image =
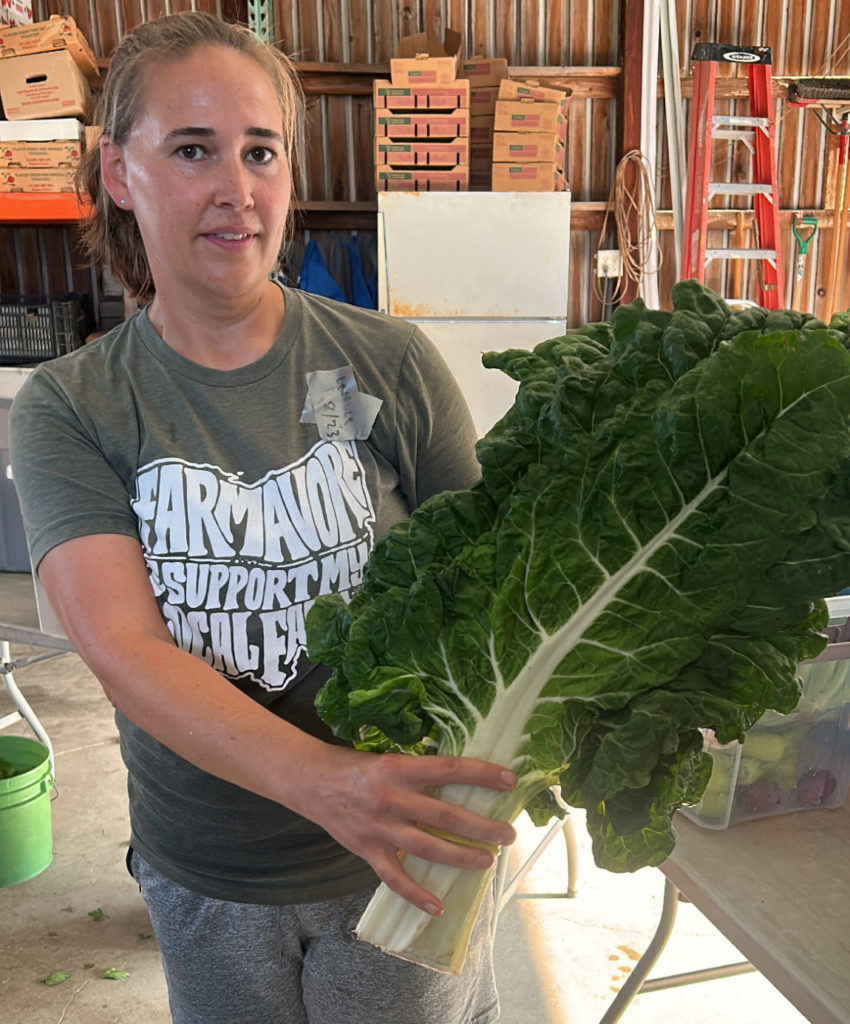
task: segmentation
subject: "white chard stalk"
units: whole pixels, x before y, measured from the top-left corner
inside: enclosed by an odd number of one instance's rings
[[[495,657],[491,658],[498,692],[486,717],[457,688],[455,696],[461,699],[476,725],[471,733],[455,718],[444,733],[454,749],[440,749],[439,753],[455,753],[511,766],[518,774],[518,787],[506,794],[482,788],[458,785],[442,787],[434,793],[437,798],[493,819],[514,821],[532,795],[557,781],[558,772],[549,777],[530,767],[527,759],[517,755],[527,738],[526,730],[534,709],[549,678],[571,644],[572,630],[565,627],[552,636],[541,633],[544,639],[510,687],[504,685]],[[408,875],[443,902],[445,911],[439,916],[427,914],[381,883],[356,927],[357,937],[380,948],[386,952],[445,973],[459,974],[466,957],[473,927],[496,864],[487,869],[462,869],[406,855],[403,862]],[[435,717],[446,717],[446,707],[429,708]]]

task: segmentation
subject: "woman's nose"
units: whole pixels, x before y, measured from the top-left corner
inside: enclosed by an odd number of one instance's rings
[[[253,204],[251,173],[240,156],[238,157],[228,157],[223,159],[218,169],[216,180],[215,201],[217,205],[227,205],[237,209],[243,209]]]

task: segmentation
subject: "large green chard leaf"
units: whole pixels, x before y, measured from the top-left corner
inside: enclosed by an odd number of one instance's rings
[[[647,311],[640,301],[619,309],[609,324],[595,324],[527,351],[491,354],[484,360],[520,381],[516,404],[477,447],[483,479],[472,491],[442,494],[430,500],[375,547],[360,592],[348,606],[335,597],[319,599],[307,618],[310,654],[335,668],[316,705],[337,734],[377,749],[434,749],[509,763],[521,776],[519,799],[538,821],[551,812],[539,794],[558,780],[568,803],[586,808],[597,863],[612,870],[630,870],[666,859],[675,840],[670,816],[679,805],[697,801],[710,773],[699,728],[713,728],[722,742],[741,737],[767,708],[790,711],[799,697],[797,663],[823,649],[824,602],[850,581],[850,356],[845,322],[823,323],[790,311],[732,310],[695,281],[674,288],[672,312]],[[476,808],[501,817],[514,812],[501,796]]]

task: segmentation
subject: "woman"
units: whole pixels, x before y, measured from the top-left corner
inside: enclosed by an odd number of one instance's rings
[[[432,835],[420,825],[495,846],[512,842],[514,830],[434,799],[427,791],[449,781],[506,790],[515,784],[513,773],[477,760],[366,754],[337,743],[317,719],[312,700],[328,673],[304,657],[304,613],[318,594],[355,589],[373,540],[434,491],[470,486],[477,477],[470,417],[447,370],[422,335],[406,323],[281,287],[271,280],[288,219],[297,95],[290,64],[249,32],[200,13],[181,13],[140,26],[117,48],[104,88],[101,148],[85,163],[82,180],[95,208],[86,230],[90,249],[147,305],[120,327],[71,355],[38,368],[15,401],[11,423],[14,464],[34,565],[65,630],[113,702],[128,776],[132,830],[130,866],[148,904],[161,951],[175,1024],[366,1024],[492,1021],[498,1014],[484,915],[466,970],[453,979],[380,953],[349,935],[379,878],[420,908],[439,914],[440,902],[405,874],[399,851],[458,866],[488,866],[489,852]]]

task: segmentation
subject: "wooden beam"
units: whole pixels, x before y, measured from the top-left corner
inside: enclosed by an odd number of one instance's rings
[[[297,201],[294,205],[299,226],[315,230],[347,229],[352,230],[376,230],[377,202],[313,201]],[[603,223],[607,206],[606,201],[574,201],[571,205],[571,231],[598,231]],[[752,210],[733,210],[715,209],[709,211],[709,222],[711,230],[734,230],[742,218],[745,226],[750,226],[753,216]],[[790,230],[795,215],[816,218],[820,229],[827,230],[833,226],[833,210],[810,209],[788,210],[780,210],[780,224]],[[671,210],[656,210],[656,228],[661,231],[673,231],[673,216]]]
[[[574,99],[617,99],[621,92],[622,67],[615,66],[565,67],[520,66],[511,66],[508,70],[509,77],[523,81],[537,80],[543,85],[570,90]]]
[[[305,94],[342,95],[372,95],[374,79],[389,79],[389,64],[359,64],[336,62],[321,62],[295,61],[294,65],[299,77]]]
[[[642,109],[644,54],[644,0],[630,0],[623,5],[622,22],[622,68],[620,107],[620,132],[618,161],[631,151],[641,149]],[[620,300],[621,304],[631,302],[638,296],[638,283],[624,275]],[[633,246],[641,234],[636,210],[632,210],[628,217],[628,234]],[[636,174],[629,163],[626,178],[636,179]],[[631,190],[636,184],[635,180],[625,180],[624,187]]]
[[[512,66],[508,68],[509,77],[520,81],[536,80],[553,87],[570,89],[575,98],[614,99],[620,94],[620,80],[623,72],[620,67]],[[371,95],[373,80],[390,78],[389,64],[350,64],[334,62],[295,61],[295,66],[306,94],[342,95]]]
[[[709,223],[709,230],[735,230],[741,222],[745,228],[751,227],[754,215],[752,210],[710,209],[708,213]],[[787,209],[779,211],[780,223],[784,229],[790,230],[795,215],[815,218],[820,229],[830,229],[833,223],[833,211],[814,209]],[[672,210],[656,210],[655,226],[659,231],[673,230],[673,221]]]

